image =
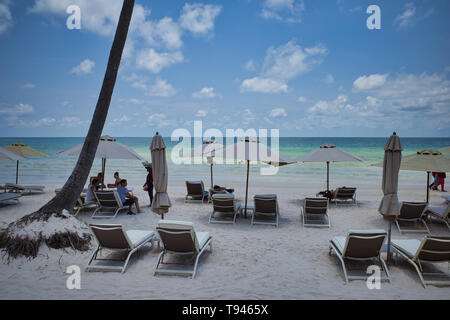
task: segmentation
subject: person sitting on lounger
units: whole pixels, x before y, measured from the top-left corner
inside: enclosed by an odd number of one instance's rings
[[[233,193],[234,191],[234,189],[223,187],[222,187],[218,185],[214,185],[213,187],[213,191],[225,191],[229,193]]]
[[[93,178],[87,189],[85,202],[95,201],[95,198],[94,191],[96,191],[100,183],[99,179],[97,178]]]
[[[123,180],[119,177],[119,173],[117,172],[114,173],[115,182],[112,184],[108,184],[107,187],[110,188],[117,188],[119,185],[121,180]]]
[[[124,206],[128,205],[129,206],[129,210],[128,214],[134,214],[131,210],[132,205],[135,204],[137,209],[138,213],[142,213],[139,206],[139,201],[137,197],[132,195],[130,191],[126,188],[127,186],[127,180],[123,178],[120,182],[119,186],[117,188],[117,192]]]
[[[90,177],[90,183],[92,183],[93,179],[97,178],[99,181],[99,183],[97,187],[96,186],[96,190],[99,190],[103,185],[104,187],[104,180],[103,173],[101,172],[99,172],[97,176],[94,176]]]

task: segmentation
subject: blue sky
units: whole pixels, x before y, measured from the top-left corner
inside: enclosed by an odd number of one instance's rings
[[[388,136],[395,130],[402,136],[427,136],[448,137],[450,130],[450,39],[449,0],[378,1],[325,0],[234,0],[201,2],[136,0],[131,28],[109,112],[104,133],[115,136],[152,136],[156,130],[169,137],[175,128],[185,128],[193,133],[193,120],[203,120],[203,128],[232,129],[280,129],[280,136]],[[0,0],[0,136],[85,136],[96,104],[122,2],[118,0]],[[366,25],[368,6],[374,4],[381,8],[381,30],[369,30]],[[68,6],[74,4],[81,8],[81,29],[69,30],[66,25]]]

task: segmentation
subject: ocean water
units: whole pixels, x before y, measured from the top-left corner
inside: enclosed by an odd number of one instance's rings
[[[330,163],[330,187],[345,184],[363,184],[381,180],[382,169],[370,165],[383,160],[384,148],[387,138],[329,138],[283,137],[279,139],[280,153],[288,157],[293,158],[313,150],[326,143],[331,143],[343,150],[362,158],[365,162],[339,163]],[[6,146],[16,142],[21,142],[48,154],[50,158],[36,157],[30,157],[20,162],[19,175],[19,183],[63,183],[70,175],[75,165],[77,158],[58,154],[58,152],[83,142],[84,138],[9,138],[0,138],[0,146]],[[260,164],[251,165],[250,173],[252,181],[264,183],[276,180],[305,182],[314,181],[323,182],[325,188],[326,172],[326,163],[301,163],[280,167],[276,175],[266,176],[260,174]],[[167,154],[169,170],[169,179],[184,180],[203,180],[207,186],[210,181],[210,166],[205,163],[197,165],[176,165],[171,160],[171,150],[179,141],[172,142],[167,136],[164,140],[167,146]],[[108,159],[106,166],[106,182],[113,181],[113,173],[118,170],[122,178],[135,181],[141,180],[145,181],[146,171],[139,161]],[[404,156],[425,149],[437,149],[450,146],[450,138],[401,138]],[[246,169],[245,163],[239,164],[214,164],[214,184],[224,184],[228,181],[238,179],[245,179]],[[152,138],[134,137],[118,137],[117,141],[133,149],[145,159],[151,161],[149,148]],[[0,182],[15,182],[16,161],[0,161]],[[400,180],[411,183],[425,183],[426,176],[423,172],[405,171],[400,171]],[[101,171],[101,160],[95,159],[91,172],[91,176]]]

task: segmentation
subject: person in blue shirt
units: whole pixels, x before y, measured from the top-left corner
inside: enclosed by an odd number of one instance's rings
[[[132,205],[135,204],[137,209],[138,213],[142,213],[139,206],[139,201],[137,197],[132,195],[130,191],[126,188],[127,186],[127,181],[126,179],[122,179],[119,184],[117,188],[117,192],[124,206],[128,205],[129,209],[128,214],[134,214],[131,210]]]

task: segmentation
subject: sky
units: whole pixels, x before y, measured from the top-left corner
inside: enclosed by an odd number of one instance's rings
[[[193,121],[202,121],[203,129],[217,129],[224,133],[226,129],[279,129],[280,136],[317,137],[385,137],[396,131],[400,136],[421,137],[450,137],[450,18],[450,0],[383,1],[379,0],[231,0],[201,2],[136,0],[130,29],[107,119],[103,133],[113,136],[152,136],[157,131],[168,137],[177,129],[185,129],[193,133]],[[0,0],[0,136],[25,137],[81,137],[86,135],[97,101],[122,4],[122,0]],[[374,4],[380,9],[380,29],[369,29],[367,22],[375,12],[366,10]],[[70,5],[76,5],[80,10],[79,29],[75,23]]]

